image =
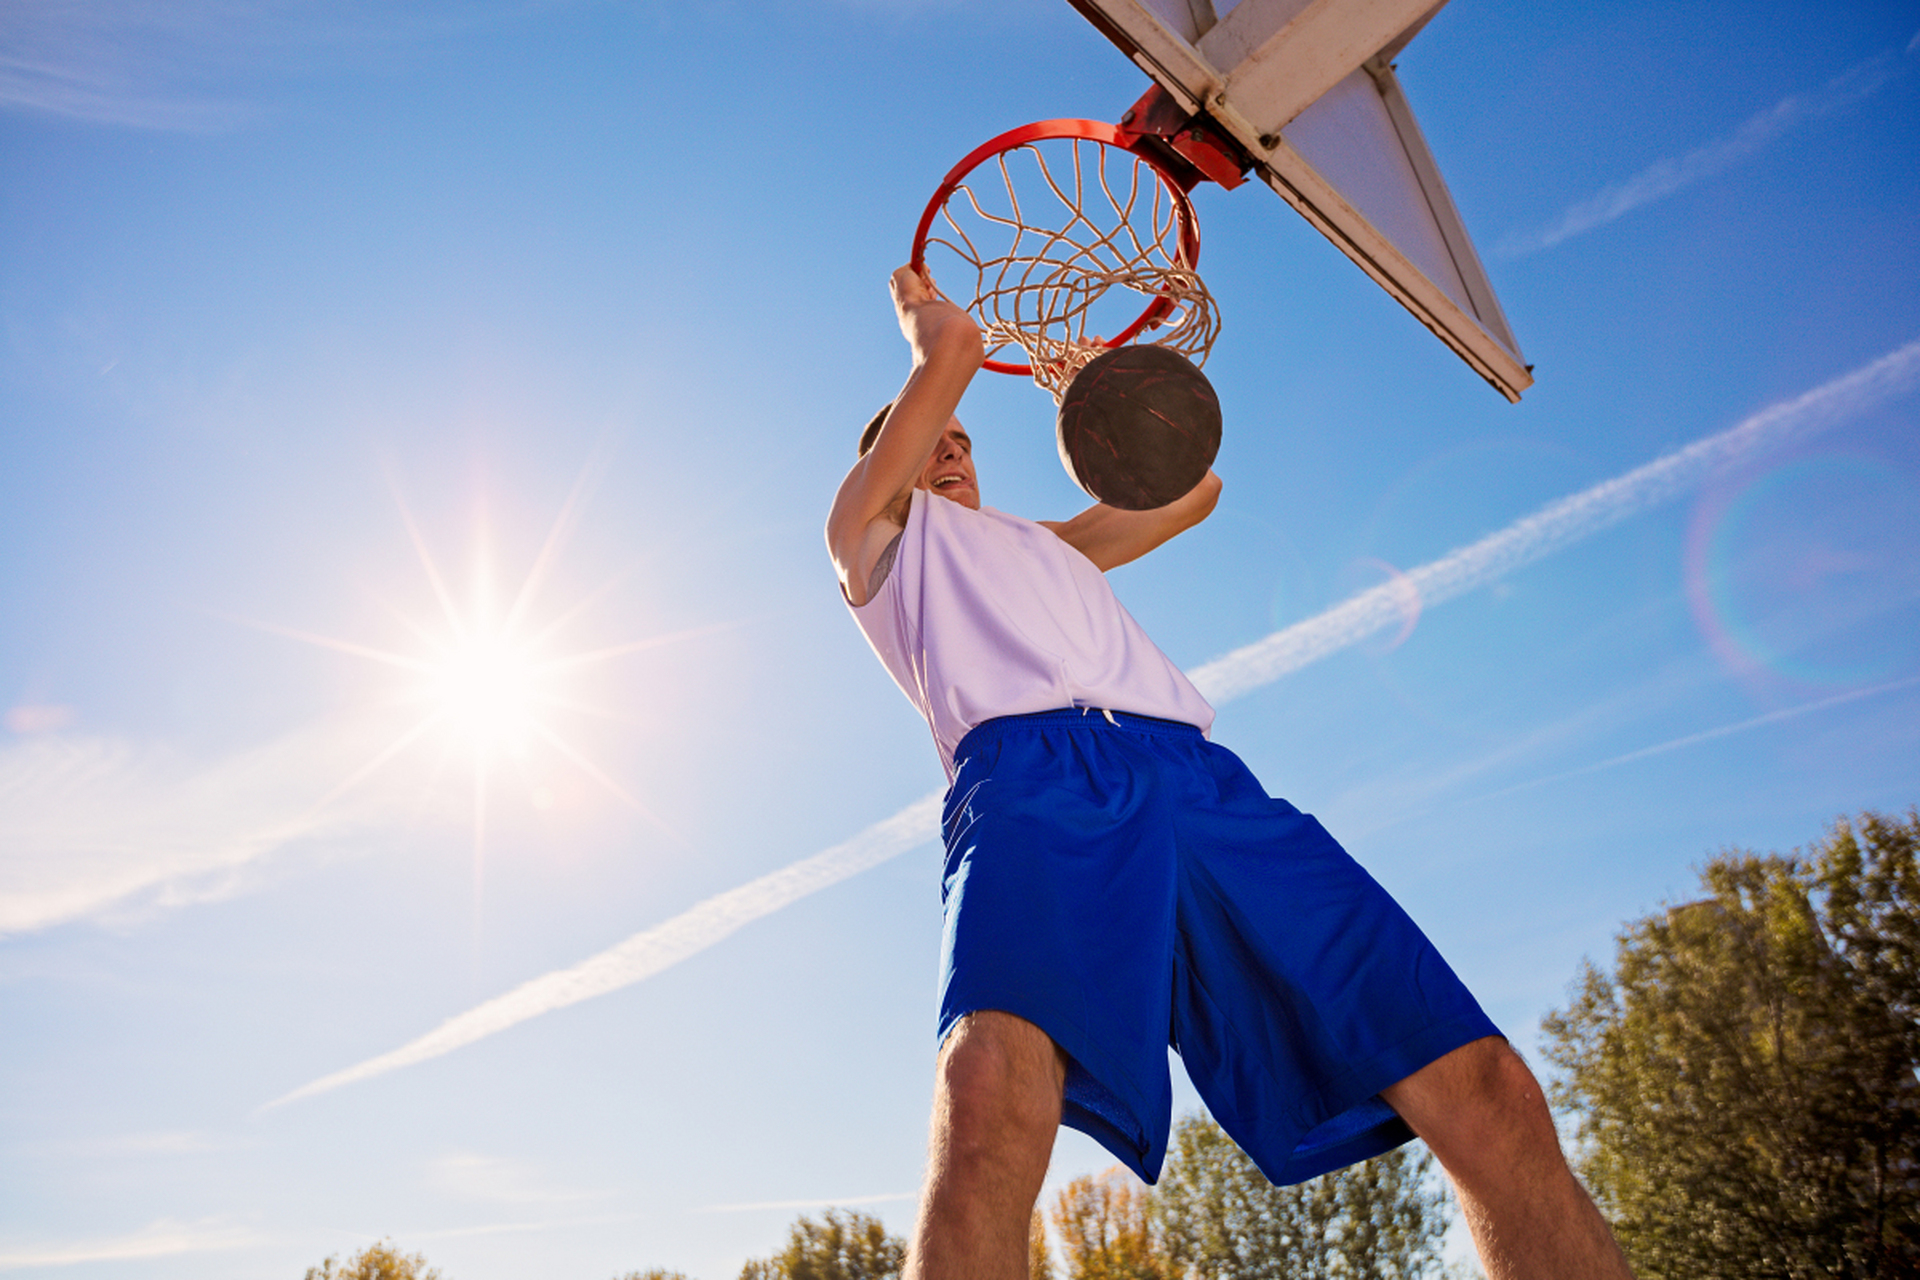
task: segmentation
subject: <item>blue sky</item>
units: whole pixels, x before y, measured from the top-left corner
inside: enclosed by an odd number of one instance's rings
[[[837,602],[818,530],[859,426],[905,372],[885,285],[939,176],[979,141],[1028,119],[1119,116],[1146,82],[1064,3],[213,5],[101,0],[12,10],[0,36],[0,1272],[24,1276],[285,1276],[388,1234],[462,1280],[671,1268],[717,1280],[778,1244],[795,1213],[836,1202],[910,1224],[929,1090],[938,885],[923,803],[940,781],[932,744]],[[1114,578],[1122,597],[1177,662],[1239,673],[1215,729],[1275,791],[1321,817],[1410,908],[1521,1046],[1622,920],[1691,893],[1691,867],[1721,848],[1791,849],[1840,814],[1920,802],[1920,65],[1913,4],[1528,6],[1455,0],[1400,58],[1400,74],[1539,381],[1510,407],[1267,191],[1200,192],[1204,271],[1226,325],[1207,368],[1226,405],[1222,506],[1207,524]],[[984,374],[965,404],[988,504],[1042,518],[1074,510],[1041,391]],[[508,617],[550,662],[537,733],[491,743],[486,724],[430,716],[436,654]],[[1055,1181],[1109,1162],[1063,1135]]]

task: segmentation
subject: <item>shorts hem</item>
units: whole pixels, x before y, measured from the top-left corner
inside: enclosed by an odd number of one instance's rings
[[[1094,1085],[1127,1112],[1128,1126],[1122,1126],[1112,1117],[1068,1097],[1063,1099],[1062,1124],[1087,1134],[1143,1181],[1154,1183],[1164,1159],[1167,1133],[1153,1140],[1150,1125],[1118,1085],[1138,1099],[1142,1093],[1129,1074],[1098,1049],[1098,1039],[1057,1010],[1022,1007],[1021,1001],[995,999],[943,1012],[936,1044],[942,1047],[960,1020],[977,1012],[1002,1012],[1021,1019],[1040,1029]],[[1071,1069],[1066,1088],[1070,1094],[1074,1085]]]
[[[1484,1038],[1506,1038],[1484,1012],[1477,1009],[1430,1025],[1349,1071],[1339,1090],[1321,1090],[1318,1108],[1322,1123],[1364,1103],[1455,1050]],[[1279,1185],[1295,1184],[1382,1154],[1412,1140],[1416,1135],[1396,1113],[1390,1121],[1332,1143],[1303,1150],[1298,1147],[1272,1180]]]

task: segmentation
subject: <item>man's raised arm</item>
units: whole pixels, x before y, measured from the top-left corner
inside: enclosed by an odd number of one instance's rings
[[[1214,508],[1223,484],[1211,469],[1191,492],[1167,506],[1143,511],[1125,511],[1098,503],[1065,522],[1039,522],[1081,552],[1103,572],[1141,557],[1168,540],[1205,519]]]
[[[894,534],[904,525],[905,502],[985,356],[978,327],[965,311],[935,293],[928,278],[905,265],[893,273],[890,285],[899,324],[912,352],[913,367],[871,449],[852,467],[836,494],[826,527],[827,543],[847,598],[856,605],[865,602],[868,575]]]

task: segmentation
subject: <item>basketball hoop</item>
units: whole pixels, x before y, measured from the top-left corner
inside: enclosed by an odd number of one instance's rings
[[[1100,121],[1061,119],[1030,124],[1007,132],[976,149],[950,171],[924,211],[914,238],[912,264],[952,283],[973,274],[974,298],[966,307],[980,325],[987,352],[986,369],[1030,376],[1058,400],[1076,372],[1095,357],[1151,332],[1150,340],[1202,364],[1220,328],[1214,303],[1195,270],[1199,249],[1198,223],[1183,186],[1155,157],[1127,146],[1137,136]],[[1022,349],[1024,364],[992,358],[1010,347]]]

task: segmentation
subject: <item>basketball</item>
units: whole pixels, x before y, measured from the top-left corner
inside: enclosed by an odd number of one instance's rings
[[[1114,348],[1093,359],[1068,383],[1057,415],[1057,437],[1061,461],[1077,484],[1099,502],[1123,510],[1147,510],[1165,506],[1186,495],[1202,480],[1215,459],[1221,439],[1222,415],[1216,392],[1198,367],[1174,350],[1150,344]]]

